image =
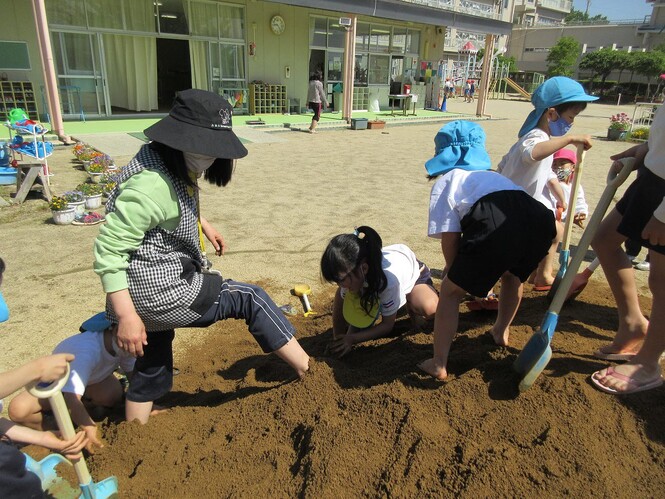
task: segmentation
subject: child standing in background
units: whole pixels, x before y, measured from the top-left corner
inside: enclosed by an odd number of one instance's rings
[[[583,145],[585,149],[591,148],[591,137],[587,135],[566,135],[578,114],[586,108],[587,103],[599,99],[586,94],[580,83],[566,77],[553,77],[546,81],[536,89],[532,96],[532,102],[535,108],[528,116],[518,134],[519,138],[499,164],[496,170],[523,188],[529,194],[554,212],[559,208],[566,209],[566,200],[560,187],[555,183],[550,181],[555,177],[552,168],[553,155],[556,151],[569,145]],[[539,266],[534,277],[534,289],[538,291],[549,291],[553,282],[553,268],[557,247],[563,236],[563,225],[557,222],[557,234],[551,245],[550,250]],[[556,205],[552,204],[552,194],[556,200]],[[551,193],[550,186],[554,189]]]
[[[438,299],[429,268],[417,259],[415,254],[406,245],[398,244],[382,247],[382,239],[375,230],[367,226],[360,226],[351,234],[341,234],[334,237],[327,246],[321,259],[321,274],[326,281],[336,283],[339,287],[335,295],[333,309],[333,352],[342,356],[349,352],[355,344],[386,336],[391,332],[394,326],[398,310],[405,305],[412,318],[432,319],[437,309]],[[380,315],[381,321],[375,324]]]
[[[556,180],[563,191],[564,198],[569,201],[574,176],[577,157],[575,152],[567,148],[563,148],[553,154],[553,161],[552,170],[556,176]],[[573,223],[584,229],[584,222],[588,215],[588,205],[586,201],[584,191],[581,184],[579,184],[574,207],[574,216]],[[568,209],[562,213],[561,220],[565,222],[568,212],[571,208],[569,205]]]
[[[455,121],[441,128],[435,138],[436,156],[425,164],[430,178],[438,178],[431,191],[430,202],[428,236],[440,239],[445,265],[434,325],[434,356],[418,365],[421,369],[440,380],[447,378],[447,361],[452,342],[458,327],[459,305],[466,293],[484,297],[497,281],[501,279],[501,298],[496,321],[491,331],[495,344],[508,346],[509,329],[521,301],[522,285],[547,252],[556,231],[552,212],[507,178],[490,170],[491,162],[485,147],[485,133],[479,125],[464,121]]]

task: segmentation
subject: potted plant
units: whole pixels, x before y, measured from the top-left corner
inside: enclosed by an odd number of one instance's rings
[[[102,176],[105,174],[106,168],[103,164],[99,163],[91,163],[88,169],[88,173],[92,182],[95,183],[100,183]]]
[[[98,183],[82,183],[77,186],[76,189],[84,194],[85,202],[85,209],[95,209],[101,207],[101,201],[103,190],[103,185]]]
[[[76,207],[70,207],[66,198],[62,196],[53,196],[49,205],[51,210],[54,223],[60,225],[64,225],[71,224],[74,220],[76,216]]]
[[[103,166],[105,170],[113,170],[117,169],[114,163],[112,158],[108,155],[99,153],[92,157],[90,165],[94,165],[95,164]]]
[[[72,191],[68,191],[64,192],[62,196],[67,202],[70,207],[74,207],[77,214],[82,214],[85,210],[85,200],[83,192],[77,190]]]
[[[617,140],[624,139],[626,134],[630,127],[632,121],[626,113],[618,113],[610,117],[610,124],[608,128],[607,137],[608,140],[616,141]]]

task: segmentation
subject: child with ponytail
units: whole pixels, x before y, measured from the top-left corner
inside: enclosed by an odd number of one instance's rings
[[[341,357],[350,351],[355,344],[386,336],[393,330],[398,310],[405,305],[412,318],[433,319],[438,303],[438,296],[432,282],[430,269],[416,258],[415,254],[406,245],[398,244],[383,247],[381,236],[369,226],[360,226],[353,233],[336,235],[328,244],[321,259],[321,272],[324,279],[339,286],[334,299],[333,310],[333,330],[334,342],[332,351]]]

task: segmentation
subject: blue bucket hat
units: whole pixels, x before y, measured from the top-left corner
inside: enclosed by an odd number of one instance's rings
[[[491,160],[485,149],[485,131],[477,124],[472,122],[458,120],[447,124],[440,129],[435,137],[435,156],[424,164],[429,175],[436,176],[446,173],[451,170],[457,168],[469,171],[478,170],[488,170],[491,166]]]
[[[528,116],[518,133],[518,137],[522,136],[535,128],[541,116],[548,108],[569,102],[589,102],[598,100],[598,97],[588,95],[580,83],[567,77],[558,76],[548,79],[535,90],[531,97],[531,101],[535,108]]]

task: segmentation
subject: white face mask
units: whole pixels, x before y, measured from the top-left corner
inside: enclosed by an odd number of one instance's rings
[[[188,170],[200,176],[203,172],[209,168],[215,160],[216,158],[200,154],[187,152],[183,152],[185,163]]]

